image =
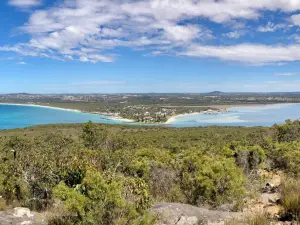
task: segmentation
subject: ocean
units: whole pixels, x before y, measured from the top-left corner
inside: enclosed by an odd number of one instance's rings
[[[0,104],[0,129],[5,129],[22,128],[30,126],[46,124],[71,123],[84,123],[90,120],[96,123],[117,124],[125,124],[126,122],[120,120],[116,120],[114,117],[94,114],[79,112],[80,111],[59,109],[46,107],[31,106],[19,105],[10,105]]]
[[[292,120],[296,120],[300,118],[300,104],[276,104],[272,105],[254,106],[235,107],[229,108],[227,112],[222,112],[214,114],[193,114],[180,116],[173,119],[170,126],[181,127],[211,126],[245,126],[249,127],[258,126],[265,126],[269,127],[275,124],[283,124],[288,119]]]

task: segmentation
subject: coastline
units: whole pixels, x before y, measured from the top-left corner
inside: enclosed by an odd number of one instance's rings
[[[10,105],[21,106],[32,107],[45,108],[59,110],[67,111],[71,111],[79,113],[84,113],[95,114],[105,116],[111,117],[109,119],[117,121],[121,121],[131,123],[136,121],[133,120],[124,118],[116,116],[103,114],[99,112],[87,112],[80,110],[76,109],[60,108],[62,107],[49,106],[36,104],[28,103],[0,103],[0,105]]]
[[[137,122],[131,119],[128,119],[116,116],[112,116],[112,120],[121,121],[129,123],[132,123]],[[102,115],[101,113],[100,115]]]
[[[203,112],[198,112],[190,113],[180,114],[173,116],[169,118],[168,119],[165,123],[162,124],[169,124],[169,125],[177,119],[175,118],[191,115],[198,115],[203,114],[204,110]]]
[[[23,103],[0,103],[0,105],[10,105],[21,106],[36,107],[43,108],[54,109],[58,110],[71,111],[83,113],[85,113],[85,112],[75,109],[70,109],[58,107],[50,106],[36,104],[28,103],[29,104]]]
[[[249,107],[249,108],[253,107],[266,106],[283,105],[296,104],[300,104],[298,103],[274,103],[272,104],[246,104],[228,105],[217,105],[201,106],[202,107],[208,107],[212,108],[210,111],[213,114],[218,113],[221,111],[219,110],[226,111],[226,113],[229,109],[239,107]],[[164,123],[162,124],[171,125],[178,117],[182,117],[190,115],[198,115],[205,114],[208,112],[206,109],[206,111],[190,113],[187,113],[175,115],[171,117]],[[199,107],[199,106],[195,106],[195,107]]]
[[[283,105],[290,104],[300,104],[298,103],[275,103],[271,104],[247,104],[225,105],[219,105],[197,106],[180,106],[183,107],[192,107],[197,108],[202,107],[211,108],[211,109],[199,112],[187,113],[180,114],[169,117],[167,121],[165,122],[159,123],[155,123],[153,124],[164,125],[170,125],[179,117],[181,117],[191,115],[210,114],[214,114],[222,112],[227,112],[229,109],[239,107],[252,107],[267,106],[271,106],[285,104]],[[138,121],[136,121],[132,119],[129,119],[121,117],[115,115],[111,115],[106,113],[96,112],[89,112],[81,110],[75,109],[71,109],[59,107],[29,103],[5,103],[1,102],[0,105],[12,105],[21,106],[36,107],[52,109],[58,110],[71,111],[79,113],[82,113],[95,114],[103,116],[107,116],[109,120],[119,121],[127,123],[134,123]],[[180,107],[178,106],[171,106],[174,107]]]

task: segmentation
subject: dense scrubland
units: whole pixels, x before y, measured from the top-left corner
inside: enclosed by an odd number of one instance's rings
[[[300,210],[300,180],[298,179],[300,170],[300,121],[288,121],[283,125],[275,125],[271,128],[257,127],[253,128],[231,127],[175,128],[98,125],[90,122],[83,125],[49,125],[0,132],[0,210],[21,205],[40,212],[47,212],[49,224],[114,224],[118,225],[133,224],[154,224],[158,217],[148,211],[156,202],[174,202],[208,207],[217,209],[226,205],[226,210],[237,211],[242,210],[245,204],[245,199],[253,198],[259,190],[258,185],[264,180],[258,171],[281,171],[286,178],[280,189],[282,196],[280,203],[282,209],[277,220],[298,221]],[[258,215],[245,224],[269,224],[269,220],[275,219]]]

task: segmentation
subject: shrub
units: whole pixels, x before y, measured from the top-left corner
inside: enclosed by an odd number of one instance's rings
[[[261,164],[262,163],[263,163],[266,157],[266,155],[264,151],[261,147],[257,146],[248,146],[242,147],[244,146],[238,146],[235,150],[235,155],[236,161],[238,166],[244,170],[244,172],[248,174],[249,173],[254,170],[257,170]]]
[[[148,193],[148,186],[142,179],[136,178],[127,178],[108,171],[102,174],[96,170],[91,168],[86,172],[82,183],[75,188],[71,188],[63,183],[58,184],[54,189],[55,196],[64,201],[66,207],[71,214],[77,215],[77,220],[81,221],[84,224],[126,224],[125,220],[131,224],[150,207],[151,202]]]
[[[280,142],[289,142],[297,140],[299,140],[300,136],[300,121],[297,121],[297,120],[293,122],[291,120],[287,120],[285,124],[281,125],[276,125],[273,127],[275,130],[275,138]]]
[[[284,143],[280,143],[276,145],[275,150],[271,156],[273,159],[276,168],[284,170],[288,173],[289,173],[295,176],[299,176],[300,172],[300,141],[294,141],[296,142]]]
[[[230,202],[237,200],[243,197],[245,192],[243,185],[244,185],[244,177],[241,169],[236,166],[234,159],[204,155],[200,153],[190,152],[183,158],[183,161],[181,171],[181,181],[182,189],[186,196],[190,204],[194,204],[207,202],[216,205],[229,201]]]

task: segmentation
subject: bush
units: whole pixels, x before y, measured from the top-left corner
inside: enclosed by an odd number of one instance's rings
[[[299,176],[300,174],[300,141],[296,141],[294,142],[286,143],[282,143],[278,144],[275,146],[275,150],[271,156],[273,159],[276,168],[283,170],[295,176]]]
[[[244,195],[245,191],[243,186],[244,184],[244,177],[241,169],[236,166],[234,159],[204,155],[202,153],[188,152],[183,159],[181,171],[181,183],[182,189],[186,196],[189,204],[209,203],[214,205],[218,205],[227,202],[227,201],[232,202],[236,200],[240,200]]]
[[[136,178],[127,178],[113,173],[107,172],[103,174],[99,173],[97,170],[90,168],[86,173],[82,183],[75,188],[71,188],[63,183],[58,184],[54,189],[55,196],[64,201],[66,207],[71,214],[75,214],[77,218],[75,218],[85,224],[125,224],[124,221],[131,221],[132,223],[150,207],[151,202],[148,193],[148,186],[142,179]]]
[[[300,121],[297,120],[293,122],[291,120],[287,120],[285,124],[281,125],[276,125],[273,127],[275,130],[275,138],[280,142],[289,142],[299,140],[300,136]]]
[[[260,147],[258,146],[248,146],[242,147],[244,146],[239,146],[233,151],[235,151],[235,155],[236,161],[238,166],[243,169],[245,173],[249,174],[251,171],[259,169],[259,167],[264,161],[266,157],[265,151]]]

